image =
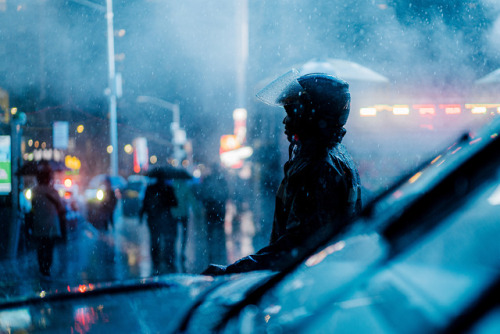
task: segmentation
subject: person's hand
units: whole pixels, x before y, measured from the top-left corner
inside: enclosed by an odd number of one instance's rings
[[[211,264],[200,274],[204,275],[213,276],[222,275],[226,274],[226,266],[223,265]]]

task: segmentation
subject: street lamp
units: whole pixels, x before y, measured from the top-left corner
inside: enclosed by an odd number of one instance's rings
[[[181,145],[185,144],[186,138],[186,134],[184,130],[180,127],[180,109],[178,103],[173,103],[163,100],[159,98],[148,96],[138,96],[135,102],[142,103],[149,103],[165,109],[172,111],[173,115],[173,120],[170,127],[171,131],[174,150],[174,158],[180,162],[183,157],[183,153],[181,149]]]

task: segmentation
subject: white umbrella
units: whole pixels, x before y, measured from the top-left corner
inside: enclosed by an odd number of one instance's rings
[[[348,82],[354,81],[380,83],[388,83],[389,79],[382,75],[372,70],[357,63],[350,61],[340,59],[324,58],[326,59],[315,58],[303,64],[299,69],[301,75],[311,73],[325,73],[334,75]]]
[[[500,83],[500,68],[496,70],[479,79],[474,82],[477,84],[485,84]]]

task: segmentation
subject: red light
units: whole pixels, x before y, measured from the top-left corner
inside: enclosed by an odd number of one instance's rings
[[[64,198],[66,199],[70,199],[71,197],[71,192],[67,191],[64,193]]]
[[[87,288],[86,285],[79,285],[79,286],[78,290],[82,293],[86,292]]]
[[[66,178],[64,181],[64,185],[66,188],[70,188],[72,185],[72,180],[70,178]]]

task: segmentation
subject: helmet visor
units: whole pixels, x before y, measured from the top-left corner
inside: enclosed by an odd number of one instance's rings
[[[257,93],[256,96],[258,99],[267,104],[273,106],[281,106],[285,105],[287,100],[291,97],[300,95],[303,90],[297,79],[300,75],[298,70],[292,69],[271,82]]]

